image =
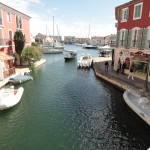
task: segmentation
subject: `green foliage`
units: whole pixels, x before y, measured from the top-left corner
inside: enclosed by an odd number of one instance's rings
[[[26,42],[25,38],[25,34],[24,36],[21,30],[17,30],[14,35],[14,36],[15,50],[18,55],[20,59],[20,66],[21,64],[21,54],[23,49],[25,45],[25,40]]]
[[[14,35],[14,40],[16,53],[19,55],[21,55],[23,49],[25,45],[25,40],[26,42],[25,38],[25,34],[24,36],[21,30],[17,30]]]
[[[31,46],[36,46],[37,48],[38,44],[36,42],[33,42],[32,41]]]
[[[31,61],[31,59],[32,59],[36,61],[36,60],[40,60],[42,55],[42,51],[41,53],[40,48],[34,46],[30,46],[25,48],[24,48],[22,52],[22,56],[21,56],[24,60],[28,62],[29,65]]]

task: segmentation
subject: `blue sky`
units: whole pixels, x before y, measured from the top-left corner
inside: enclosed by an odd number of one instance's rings
[[[75,1],[67,0],[1,0],[1,2],[28,15],[31,17],[30,24],[30,26],[31,34],[35,35],[39,33],[50,35],[54,34],[53,33],[53,15],[55,24],[54,33],[56,35],[58,35],[58,33],[62,36],[70,36],[83,37],[87,37],[90,29],[90,36],[104,36],[112,34],[116,34],[116,30],[115,25],[116,22],[115,17],[115,7],[130,1],[128,0],[104,0],[106,1],[98,0],[73,0]]]

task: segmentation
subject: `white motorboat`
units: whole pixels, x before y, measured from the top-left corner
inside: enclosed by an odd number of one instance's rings
[[[75,59],[77,55],[77,51],[75,50],[66,50],[62,53],[64,53],[64,57],[65,61]]]
[[[90,49],[96,49],[97,47],[98,46],[92,45],[87,45],[89,44],[85,45],[87,44],[83,45],[83,48]]]
[[[20,101],[24,91],[24,89],[25,88],[21,87],[18,89],[14,89],[14,87],[10,88],[2,88],[0,91],[0,110],[2,110],[10,108],[14,106]]]
[[[140,117],[149,125],[150,125],[150,100],[148,98],[144,97],[139,94],[136,93],[136,92],[129,90],[128,90],[124,92],[123,97],[128,106]]]
[[[57,48],[59,49],[52,47],[49,47],[45,48],[45,49],[43,53],[46,54],[54,54],[63,53],[63,49]]]
[[[33,80],[33,78],[29,73],[25,72],[22,74],[20,74],[12,78],[13,77],[9,78],[8,82],[11,83],[15,84],[22,83],[29,80]]]
[[[83,56],[81,56],[77,63],[77,67],[80,68],[91,68],[92,62],[92,57],[88,54],[84,53],[86,54],[83,54]]]

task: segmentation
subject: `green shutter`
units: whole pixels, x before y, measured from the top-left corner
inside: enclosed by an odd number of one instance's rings
[[[129,30],[126,30],[125,33],[125,48],[128,48],[128,38]]]
[[[149,29],[145,28],[144,27],[143,32],[142,45],[142,49],[145,49],[146,48],[147,36],[148,30]]]
[[[138,37],[137,42],[138,42],[137,45],[138,49],[141,49],[141,43],[142,39],[143,29],[139,29],[138,33],[139,31],[138,35],[137,39]]]
[[[119,47],[119,43],[120,35],[120,31],[117,32],[117,37],[116,46]]]
[[[120,21],[122,21],[122,10],[120,10]]]
[[[127,18],[126,18],[128,21],[129,17],[129,7],[127,10]]]
[[[127,43],[127,48],[130,48],[132,38],[131,40],[131,30],[128,30],[128,34]]]

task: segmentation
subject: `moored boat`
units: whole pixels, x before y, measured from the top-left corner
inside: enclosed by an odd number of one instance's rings
[[[65,61],[71,60],[76,58],[77,54],[77,51],[75,50],[65,50],[64,53],[64,57]]]
[[[52,47],[48,47],[47,49],[46,47],[43,53],[46,54],[56,54],[63,53],[63,49],[57,49]]]
[[[85,53],[85,54],[82,55],[84,56],[81,56],[77,63],[77,67],[80,68],[91,68],[93,58],[92,60],[92,57],[90,55]]]
[[[29,73],[25,72],[26,73],[20,74],[18,75],[12,78],[13,77],[9,78],[8,83],[19,84],[17,83],[22,83],[29,80],[33,80],[33,78]]]
[[[10,108],[14,106],[20,101],[24,91],[24,88],[23,87],[17,88],[19,89],[14,89],[14,87],[10,88],[4,88],[0,90],[0,110],[2,110]]]
[[[129,90],[128,90],[124,92],[123,97],[128,106],[140,117],[149,125],[150,125],[150,100],[148,98],[144,97],[139,94],[136,93],[136,92]]]
[[[89,44],[85,45],[87,44],[83,45],[83,48],[90,49],[97,49],[97,46],[93,45],[87,45]]]

